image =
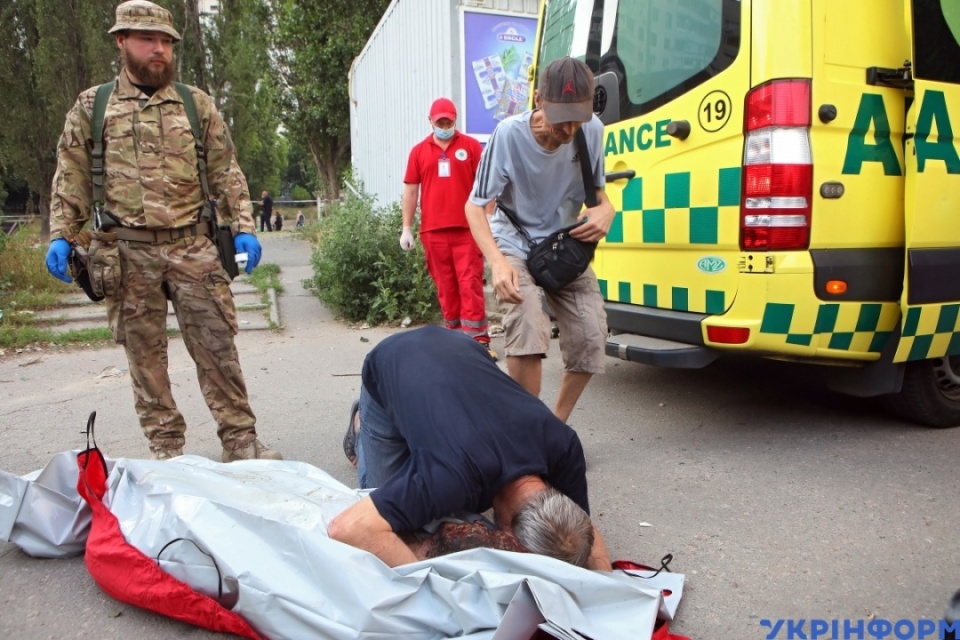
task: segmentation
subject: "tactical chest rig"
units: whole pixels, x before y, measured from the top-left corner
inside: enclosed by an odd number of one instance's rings
[[[181,83],[173,83],[182,100],[195,143],[199,178],[203,200],[198,222],[186,227],[158,230],[138,229],[121,226],[118,219],[104,209],[104,128],[106,107],[116,84],[113,80],[97,87],[93,109],[91,138],[92,216],[93,233],[89,234],[89,242],[80,237],[73,245],[70,261],[74,278],[92,300],[97,301],[114,294],[119,289],[121,273],[117,240],[160,244],[202,234],[211,238],[217,247],[221,263],[230,278],[234,278],[240,273],[236,264],[232,230],[229,225],[219,226],[215,209],[210,206],[205,149],[196,105],[189,88]]]

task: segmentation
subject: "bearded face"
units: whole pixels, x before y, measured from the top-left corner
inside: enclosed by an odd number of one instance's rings
[[[156,88],[161,88],[170,84],[175,76],[175,58],[171,50],[160,47],[145,46],[144,38],[139,38],[137,34],[133,34],[124,39],[120,46],[121,61],[131,77],[136,80],[136,84]]]

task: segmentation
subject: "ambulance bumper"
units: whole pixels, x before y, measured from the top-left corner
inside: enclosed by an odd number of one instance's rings
[[[606,355],[633,362],[655,366],[671,368],[702,368],[710,364],[721,355],[719,351],[702,346],[691,345],[652,337],[629,334],[620,334],[609,338],[606,344]]]
[[[605,306],[608,325],[611,335],[608,339],[605,351],[608,356],[649,365],[673,368],[703,368],[721,356],[720,352],[704,345],[701,323],[708,316],[704,314],[681,312],[613,302],[607,302]]]

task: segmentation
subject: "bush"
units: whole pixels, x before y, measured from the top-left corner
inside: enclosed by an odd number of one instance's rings
[[[290,196],[291,200],[298,201],[306,201],[313,200],[314,196],[305,188],[299,185],[295,185],[291,191]]]
[[[404,252],[398,244],[402,218],[400,207],[396,204],[382,209],[375,209],[369,196],[357,197],[351,194],[344,202],[331,205],[315,232],[315,248],[312,258],[314,273],[312,284],[321,300],[335,313],[350,321],[374,324],[399,321],[408,315],[413,322],[432,322],[440,316],[434,285],[426,269],[422,246],[417,242],[415,250]]]

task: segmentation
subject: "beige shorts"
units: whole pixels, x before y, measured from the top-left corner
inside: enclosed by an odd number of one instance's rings
[[[551,323],[544,304],[545,299],[559,327],[559,344],[566,372],[604,373],[606,359],[605,348],[607,333],[606,316],[596,276],[591,268],[557,294],[548,294],[535,284],[523,259],[507,254],[506,259],[519,275],[522,304],[501,302],[506,311],[504,318],[505,356],[517,356],[538,355],[545,358],[550,346]]]

